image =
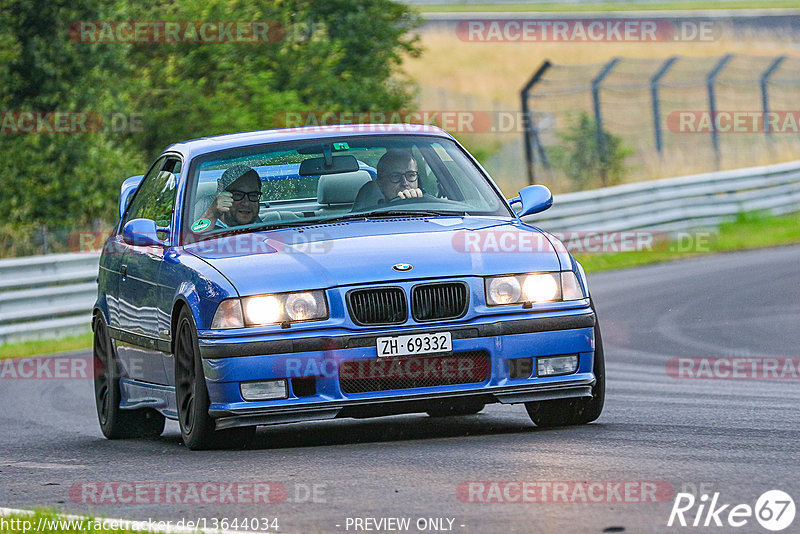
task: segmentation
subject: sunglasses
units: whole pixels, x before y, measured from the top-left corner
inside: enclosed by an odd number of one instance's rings
[[[235,201],[240,201],[246,196],[250,202],[256,202],[262,197],[262,192],[260,191],[247,192],[235,190],[228,190],[232,195],[232,199]]]
[[[408,171],[403,173],[399,172],[395,172],[391,173],[385,175],[391,183],[397,184],[404,180],[409,182],[413,182],[417,181],[419,174],[417,171]]]

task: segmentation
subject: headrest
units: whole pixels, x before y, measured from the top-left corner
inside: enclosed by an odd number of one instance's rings
[[[366,183],[371,181],[371,175],[365,170],[360,170],[352,172],[326,175],[320,176],[318,184],[317,197],[318,203],[323,204],[350,204],[354,202],[360,188]]]

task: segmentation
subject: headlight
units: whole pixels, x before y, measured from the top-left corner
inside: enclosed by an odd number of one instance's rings
[[[524,276],[523,289],[523,301],[528,302],[542,302],[560,300],[560,289],[559,274],[547,274],[532,274]]]
[[[583,291],[575,275],[571,270],[558,273],[537,273],[491,277],[485,278],[486,299],[489,306],[569,300],[575,300],[585,298]]]
[[[222,302],[215,313],[211,329],[239,328],[249,326],[328,319],[327,302],[323,291],[306,291],[301,292],[252,296],[239,299],[229,299]]]
[[[510,276],[492,278],[488,280],[487,295],[492,304],[498,305],[515,303],[520,301],[521,289],[519,280],[516,277]]]
[[[302,321],[322,317],[325,315],[325,307],[321,299],[312,292],[304,292],[302,293],[294,293],[287,296],[285,303],[285,311],[289,318],[294,321]]]
[[[242,299],[245,322],[249,325],[255,325],[319,320],[328,318],[328,312],[324,291],[306,291],[304,292],[286,293],[260,296],[246,297]]]
[[[279,322],[283,312],[283,307],[281,301],[274,295],[269,295],[265,296],[260,296],[250,297],[242,299],[244,313],[248,324],[266,324]]]

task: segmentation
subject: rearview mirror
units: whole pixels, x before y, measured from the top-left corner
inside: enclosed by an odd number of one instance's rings
[[[351,155],[341,155],[337,156],[317,157],[304,160],[300,165],[298,173],[301,176],[312,176],[343,173],[348,172],[354,172],[359,170],[359,164],[355,157]]]
[[[158,238],[157,233],[159,230],[156,225],[156,222],[150,219],[139,218],[131,220],[126,223],[122,230],[122,237],[123,241],[131,245],[138,246],[163,246],[166,244]]]
[[[553,197],[551,192],[546,186],[540,185],[533,185],[522,188],[519,192],[519,195],[508,202],[512,205],[518,203],[522,204],[521,210],[517,214],[520,218],[524,216],[541,212],[546,210],[552,206],[553,202]]]
[[[127,178],[123,183],[120,190],[119,209],[119,216],[122,218],[129,204],[133,194],[145,175],[138,175]]]

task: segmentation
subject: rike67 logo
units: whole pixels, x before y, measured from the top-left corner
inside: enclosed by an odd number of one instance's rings
[[[731,527],[736,528],[750,525],[753,517],[764,528],[771,531],[782,531],[793,523],[796,511],[795,504],[791,496],[781,490],[771,490],[762,494],[756,501],[754,507],[744,503],[734,505],[720,501],[720,492],[715,492],[711,497],[704,493],[698,499],[692,493],[677,493],[668,521],[666,526],[695,527]],[[752,527],[747,532],[753,532]]]

